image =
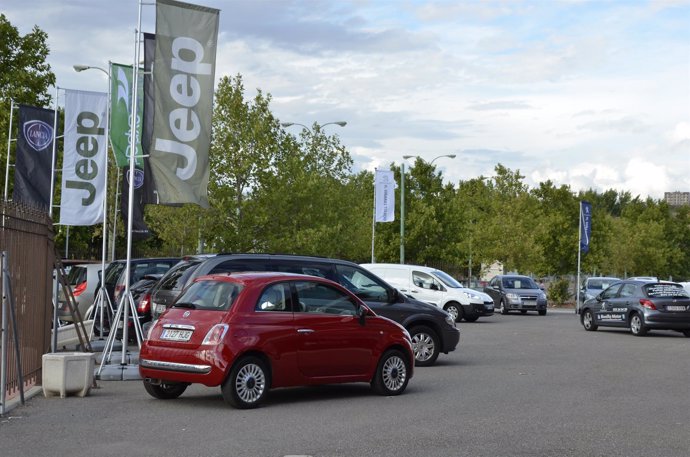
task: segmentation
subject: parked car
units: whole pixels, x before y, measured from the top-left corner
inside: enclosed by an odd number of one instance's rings
[[[615,282],[619,281],[621,278],[613,277],[590,277],[583,280],[580,290],[580,300],[583,304],[587,300],[595,297],[605,289]]]
[[[585,330],[594,331],[601,326],[629,328],[632,334],[636,336],[645,336],[649,330],[658,329],[675,330],[683,333],[685,337],[690,337],[690,296],[680,283],[640,280],[623,280],[610,286],[594,298],[587,300],[583,305],[581,313],[581,322]]]
[[[130,286],[147,274],[163,274],[181,259],[177,258],[139,258],[137,259],[130,259]],[[126,260],[117,260],[110,263],[105,273],[104,278],[106,288],[108,295],[113,307],[117,307],[121,295],[125,288],[125,280]]]
[[[182,291],[193,271],[205,260],[214,255],[199,254],[201,255],[192,255],[183,257],[180,261],[168,270],[158,282],[150,291],[150,310],[151,320],[154,321],[167,309]]]
[[[91,263],[87,264],[71,265],[66,279],[74,297],[82,319],[87,319],[87,312],[94,302],[100,282],[100,276],[103,264],[104,263]],[[67,303],[64,290],[60,286],[58,289],[58,320],[73,322],[73,318]]]
[[[494,312],[494,303],[492,298],[487,294],[465,287],[444,271],[424,266],[399,264],[374,263],[360,265],[377,275],[402,292],[416,299],[430,303],[448,312],[458,322],[463,319],[468,322],[473,322],[482,316],[491,316]]]
[[[401,325],[378,316],[353,294],[336,283],[320,277],[280,273],[235,273],[203,276],[196,279],[154,325],[140,352],[139,368],[146,391],[155,398],[168,399],[179,397],[192,382],[210,386],[220,386],[224,400],[235,407],[244,409],[258,407],[272,388],[347,382],[369,382],[376,393],[383,395],[399,395],[404,391],[413,373],[414,359],[410,335]]]
[[[231,272],[254,271],[265,271],[284,272],[313,275],[326,278],[334,281],[352,292],[377,314],[388,318],[403,325],[411,335],[417,366],[433,365],[440,353],[447,353],[455,350],[460,338],[460,332],[450,314],[430,304],[413,299],[399,292],[380,278],[357,264],[342,260],[308,256],[261,254],[219,254],[203,261],[188,277],[185,285],[189,284],[196,278],[204,275]]]
[[[497,305],[501,314],[507,314],[512,310],[519,310],[522,314],[526,314],[529,310],[536,310],[540,316],[546,315],[547,311],[547,298],[545,292],[541,290],[534,280],[528,276],[518,275],[496,275],[484,289],[484,292],[491,296],[494,301]]]

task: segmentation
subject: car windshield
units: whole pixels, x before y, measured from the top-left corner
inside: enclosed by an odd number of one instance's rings
[[[193,283],[182,293],[173,306],[184,305],[193,305],[193,309],[218,310],[229,310],[242,289],[242,286],[234,282],[211,280],[204,280]]]
[[[618,280],[614,279],[589,279],[586,288],[589,289],[602,290],[608,288],[612,284]]]
[[[530,278],[526,277],[507,277],[502,280],[503,287],[507,289],[539,289],[538,285]]]
[[[690,296],[686,290],[680,285],[676,284],[670,284],[657,283],[653,284],[649,284],[642,287],[649,298],[690,298]]]
[[[465,287],[452,277],[443,271],[439,270],[435,270],[431,273],[447,286],[451,288],[462,288]]]

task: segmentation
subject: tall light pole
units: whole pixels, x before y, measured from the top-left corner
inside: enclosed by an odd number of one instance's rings
[[[404,242],[405,232],[404,228],[405,218],[405,188],[404,184],[405,176],[405,166],[403,161],[401,168],[401,194],[400,201],[401,199],[400,212],[400,264],[404,264],[405,259]],[[457,155],[453,154],[446,154],[444,155],[440,155],[431,160],[430,165],[436,160],[443,157],[454,159]],[[417,158],[423,161],[424,160],[421,156],[415,155],[404,155],[403,159]]]
[[[285,128],[295,125],[303,127],[303,129],[307,130],[311,134],[313,134],[313,131],[307,126],[303,124],[294,122],[281,122],[281,126]],[[341,127],[345,127],[348,123],[345,121],[337,121],[333,122],[329,122],[324,124],[322,124],[318,127],[322,128],[328,125],[337,125]]]

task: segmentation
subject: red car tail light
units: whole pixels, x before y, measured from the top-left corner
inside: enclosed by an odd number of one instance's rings
[[[202,345],[216,345],[220,344],[228,329],[228,324],[216,324],[209,330],[202,343]]]
[[[137,312],[140,314],[146,314],[150,311],[151,303],[151,295],[150,293],[146,293],[141,299],[138,304],[137,308]]]
[[[77,297],[86,290],[87,282],[85,281],[75,286],[73,290],[73,294],[76,298]]]
[[[652,310],[657,310],[657,309],[654,303],[651,301],[647,299],[640,299],[639,301],[641,305],[645,308]]]

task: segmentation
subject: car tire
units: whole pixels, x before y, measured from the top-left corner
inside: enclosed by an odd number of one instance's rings
[[[440,352],[440,347],[439,338],[434,330],[426,326],[420,325],[412,328],[409,331],[411,337],[416,366],[430,366],[434,364]]]
[[[538,314],[541,316],[545,316],[547,314],[547,310],[543,309],[545,310],[538,310]]]
[[[594,316],[590,309],[586,309],[582,314],[582,319],[581,323],[586,331],[595,331],[598,329],[598,325],[595,322]]]
[[[143,382],[145,390],[153,397],[159,399],[166,400],[178,398],[185,391],[189,384],[181,383],[169,383],[153,384],[145,379]]]
[[[520,310],[521,314],[525,315],[526,313],[527,315],[527,310]]]
[[[633,313],[630,317],[630,323],[629,321],[630,329],[631,333],[635,336],[646,336],[648,329],[644,323],[643,318],[637,313]]]
[[[371,383],[373,389],[378,395],[393,396],[403,393],[408,383],[410,370],[409,362],[404,353],[396,349],[392,349],[385,352],[379,361],[374,377]]]
[[[685,337],[686,337],[690,338],[690,329],[685,329],[681,331]]]
[[[237,361],[231,370],[221,389],[224,400],[233,407],[240,409],[250,409],[258,407],[266,397],[270,386],[270,374],[264,361],[257,357],[248,356]]]
[[[454,317],[455,322],[460,322],[464,316],[464,312],[461,305],[456,302],[449,302],[443,309]]]
[[[501,299],[500,303],[500,307],[499,310],[502,315],[507,315],[508,313],[508,308],[506,307],[504,299]]]
[[[477,321],[478,317],[479,316],[470,316],[472,317],[465,316],[464,319],[467,322],[473,322]]]

